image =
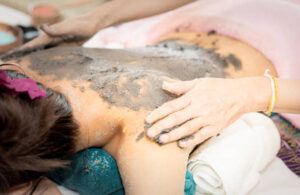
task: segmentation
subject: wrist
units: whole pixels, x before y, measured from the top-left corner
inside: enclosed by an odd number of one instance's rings
[[[95,31],[98,31],[109,26],[111,26],[117,23],[118,23],[118,21],[116,17],[114,15],[115,10],[113,9],[114,5],[113,6],[112,2],[108,2],[95,9],[83,16],[84,17],[88,19],[95,27]]]
[[[270,84],[270,79],[269,79],[265,77],[251,77],[249,78],[245,78],[244,83],[245,83],[244,88],[246,92],[245,93],[245,100],[246,104],[245,109],[246,112],[251,112],[266,111],[268,108],[270,99],[272,96],[272,90]]]

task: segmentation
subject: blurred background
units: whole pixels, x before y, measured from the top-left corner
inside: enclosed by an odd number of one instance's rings
[[[33,39],[38,36],[42,32],[37,28],[42,24],[53,24],[70,17],[74,17],[82,15],[86,13],[100,5],[104,3],[109,0],[53,0],[49,1],[41,0],[0,0],[0,55],[5,53]]]
[[[30,12],[31,7],[36,4],[50,4],[58,8],[60,12],[61,16],[60,20],[64,18],[76,16],[83,14],[96,7],[97,6],[102,4],[108,0],[51,0],[47,1],[43,0],[0,0],[0,4],[16,9],[29,14]],[[1,14],[0,17],[4,17]]]

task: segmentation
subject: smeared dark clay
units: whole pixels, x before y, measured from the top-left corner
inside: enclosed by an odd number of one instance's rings
[[[136,111],[142,108],[151,110],[167,101],[173,99],[174,97],[163,91],[161,87],[163,81],[162,76],[181,79],[182,80],[189,80],[205,76],[218,77],[224,77],[223,67],[227,65],[223,65],[224,60],[212,50],[204,49],[194,45],[183,44],[177,41],[171,40],[157,45],[157,47],[147,47],[141,48],[120,50],[98,49],[91,49],[76,47],[65,48],[61,47],[37,52],[30,55],[30,59],[31,63],[30,68],[37,71],[40,75],[54,75],[56,80],[65,79],[71,79],[82,80],[90,82],[89,87],[98,92],[103,99],[112,105],[126,107]]]
[[[0,59],[4,61],[6,61],[12,59],[16,59],[18,62],[20,59],[20,57],[22,57],[31,53],[42,50],[50,48],[55,46],[59,44],[62,40],[58,38],[59,39],[54,39],[51,41],[45,44],[43,44],[31,47],[23,48],[17,48],[5,54],[0,56]]]
[[[187,136],[177,141],[183,141],[184,142],[195,138],[195,136],[194,135],[191,135]]]
[[[83,92],[85,91],[85,87],[84,86],[80,86],[80,91]]]
[[[137,142],[143,138],[145,134],[145,132],[143,131],[137,136],[136,141]]]
[[[146,132],[146,137],[149,138],[149,139],[154,141],[160,145],[161,145],[165,144],[161,142],[159,138],[160,138],[161,135],[168,133],[173,130],[179,127],[179,125],[173,127],[166,129],[165,129],[159,133],[159,134],[154,137],[149,137],[147,133]],[[144,124],[145,131],[147,132],[148,130],[152,125],[146,122]]]
[[[162,134],[160,133],[161,134],[154,136],[156,137],[149,137],[147,133],[148,130],[152,125],[146,122],[144,124],[144,128],[146,133],[146,137],[151,140],[155,142],[161,146],[164,144],[161,142],[160,143],[159,136]]]
[[[12,59],[16,59],[17,61],[21,60],[19,58],[29,54],[37,51],[44,50],[45,48],[45,47],[43,44],[42,46],[34,47],[30,47],[22,50],[18,50],[10,52],[7,53],[0,56],[0,59],[4,61],[6,61]]]
[[[209,36],[217,33],[216,32],[215,30],[212,30],[208,32],[207,35]]]
[[[176,97],[162,90],[161,86],[163,81],[162,76],[184,80],[189,80],[201,77],[225,77],[224,68],[228,67],[228,62],[233,64],[236,67],[241,67],[241,63],[235,56],[231,54],[227,57],[223,57],[216,53],[216,49],[205,49],[195,45],[188,44],[175,40],[169,40],[161,43],[155,46],[140,48],[119,50],[99,49],[90,49],[78,47],[72,47],[66,48],[60,47],[34,53],[30,55],[30,68],[37,71],[41,75],[54,75],[55,79],[75,79],[90,82],[89,88],[98,92],[101,97],[111,105],[126,107],[134,110],[138,110],[142,108],[151,110]],[[159,144],[163,144],[159,140],[159,136],[175,128],[175,127],[163,132],[152,139]],[[139,141],[146,134],[142,132],[137,136],[136,141]],[[145,124],[146,131],[151,125]],[[81,86],[79,90],[83,91],[86,89]],[[77,87],[76,82],[71,85]]]
[[[242,64],[240,60],[233,54],[228,54],[230,55],[226,56],[226,60],[234,66],[235,70],[241,70],[242,66]]]
[[[179,125],[176,125],[176,126],[166,129],[165,129],[162,131],[161,131],[160,135],[167,133],[168,133],[179,127]]]
[[[147,132],[148,130],[152,125],[148,123],[145,121],[144,125],[144,129],[146,133],[145,134],[147,138],[152,140],[152,138],[148,136]]]
[[[168,133],[173,130],[179,127],[180,126],[174,126],[174,127],[166,129],[162,131],[152,139],[161,146],[162,145],[166,143],[161,142],[159,138],[160,138],[161,135]]]

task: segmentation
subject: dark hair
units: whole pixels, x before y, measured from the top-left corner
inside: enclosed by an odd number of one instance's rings
[[[47,93],[46,98],[32,100],[25,95],[14,96],[6,93],[0,86],[0,194],[6,193],[9,188],[13,186],[37,179],[53,168],[65,166],[67,163],[66,159],[75,153],[75,145],[78,133],[78,126],[74,120],[71,107],[64,95],[51,89],[47,88],[40,84],[38,84],[40,88],[44,89]],[[4,71],[12,78],[28,78],[23,74],[17,73],[14,71]]]

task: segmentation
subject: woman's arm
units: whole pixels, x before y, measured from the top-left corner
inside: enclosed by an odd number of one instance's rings
[[[126,194],[135,195],[182,195],[184,192],[186,169],[189,154],[191,150],[190,148],[182,149],[178,147],[176,143],[172,143],[162,146],[144,136],[144,128],[145,123],[144,119],[149,110],[140,109],[139,111],[133,111],[119,107],[117,112],[114,117],[122,119],[122,124],[116,134],[102,148],[113,156],[116,160]]]
[[[175,141],[187,136],[191,135],[190,140],[180,141],[179,144],[183,147],[191,147],[200,143],[208,138],[217,134],[237,119],[240,115],[248,112],[265,111],[268,109],[270,99],[272,96],[271,82],[269,78],[263,77],[248,77],[250,78],[232,79],[224,79],[208,78],[198,79],[191,81],[168,83],[164,83],[163,88],[168,91],[182,96],[170,102],[166,103],[159,108],[153,111],[147,118],[147,122],[152,123],[156,122],[147,132],[148,136],[153,137],[159,134],[164,130],[178,125],[180,126],[166,134],[161,135],[159,139],[163,143],[167,143]],[[277,112],[292,113],[300,113],[300,80],[282,79],[278,79],[278,100],[273,111]]]
[[[70,41],[80,41],[85,40],[89,38],[97,32],[102,29],[109,26],[132,20],[154,15],[168,11],[179,7],[196,0],[153,0],[149,1],[139,0],[114,0],[106,3],[98,7],[86,14],[78,17],[72,18],[67,19],[59,23],[50,26],[46,25],[41,26],[41,28],[46,34],[39,37],[21,47],[20,50],[27,48],[34,48],[47,47],[59,44],[67,40]]]
[[[275,103],[274,112],[283,113],[300,113],[300,80],[292,79],[278,79],[278,101]]]
[[[100,6],[86,14],[82,16],[75,18],[71,18],[64,21],[60,23],[49,26],[43,26],[42,29],[49,35],[53,37],[58,37],[73,38],[77,36],[85,37],[89,37],[91,36],[103,28],[124,22],[125,22],[161,13],[174,9],[191,2],[195,0],[163,0],[165,1],[157,0],[146,1],[142,0],[114,0],[106,3]]]
[[[113,25],[119,23],[125,22],[137,19],[154,15],[162,13],[179,7],[196,0],[163,0],[165,1],[157,0],[146,1],[142,0],[113,0],[99,7],[87,14],[88,17],[95,22],[98,29],[102,29],[103,23],[102,19],[105,18],[106,20],[105,22],[107,26]]]
[[[175,142],[161,147],[156,143],[146,138],[136,141],[136,139],[139,133],[132,134],[130,133],[124,133],[121,139],[116,157],[117,162],[126,194],[137,195],[180,195],[184,194],[185,176],[188,157],[190,150],[188,149],[180,149]]]

